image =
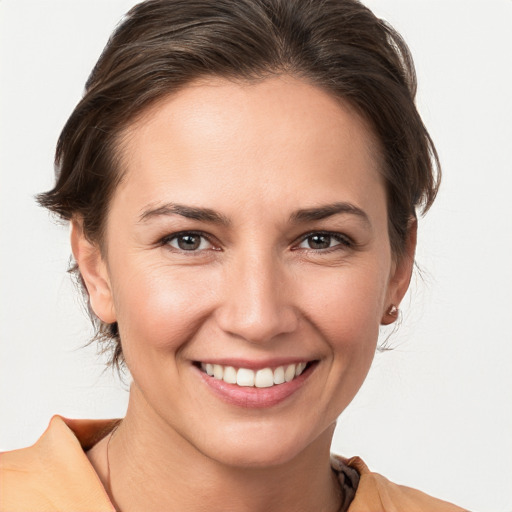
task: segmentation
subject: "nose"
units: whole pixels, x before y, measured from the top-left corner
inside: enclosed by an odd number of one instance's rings
[[[253,255],[249,257],[241,257],[226,269],[227,273],[222,303],[217,310],[217,321],[219,326],[224,332],[252,343],[264,344],[271,341],[278,336],[296,331],[299,320],[298,310],[294,307],[292,296],[292,288],[286,276],[286,271],[278,260],[270,255]]]

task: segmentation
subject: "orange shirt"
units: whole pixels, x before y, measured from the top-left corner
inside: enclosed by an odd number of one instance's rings
[[[45,432],[34,446],[0,454],[0,512],[115,512],[114,507],[85,453],[90,448],[112,429],[119,420],[73,420],[54,416]],[[392,483],[379,474],[370,472],[362,460],[357,457],[350,459],[333,457],[333,468],[340,472],[340,483],[345,486],[342,467],[356,469],[360,476],[356,494],[347,512],[463,512],[463,509],[431,497],[419,491]]]

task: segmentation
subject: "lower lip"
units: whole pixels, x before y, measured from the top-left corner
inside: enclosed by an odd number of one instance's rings
[[[284,401],[296,393],[303,385],[312,373],[317,363],[313,363],[299,376],[295,378],[291,381],[265,388],[249,387],[245,387],[227,383],[220,379],[216,379],[208,375],[198,368],[194,366],[200,377],[203,381],[213,393],[226,402],[232,405],[245,408],[266,408],[274,406]]]

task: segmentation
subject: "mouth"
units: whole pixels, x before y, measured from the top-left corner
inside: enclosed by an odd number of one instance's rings
[[[319,362],[317,359],[309,361],[300,361],[271,366],[255,365],[251,368],[241,362],[240,367],[234,363],[224,364],[209,362],[194,362],[197,374],[201,379],[214,394],[228,404],[244,408],[264,408],[274,406],[297,394],[307,380],[311,376]]]
[[[237,368],[233,366],[208,363],[199,363],[199,368],[206,374],[214,379],[221,380],[228,384],[232,384],[242,387],[267,388],[281,385],[290,382],[298,377],[315,362],[313,361],[301,361],[303,362],[293,363],[278,366],[274,368],[270,367],[261,368],[256,370],[242,367]]]

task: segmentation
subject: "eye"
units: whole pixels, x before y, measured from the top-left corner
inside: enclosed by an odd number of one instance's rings
[[[346,236],[336,233],[329,233],[320,232],[316,233],[312,233],[303,238],[298,247],[302,249],[322,250],[331,249],[337,246],[341,245],[345,247],[348,247],[352,245],[351,241]]]
[[[177,234],[169,235],[162,240],[162,244],[169,246],[180,251],[195,252],[203,250],[211,249],[214,247],[211,243],[205,236],[200,233],[192,232],[182,232]]]

